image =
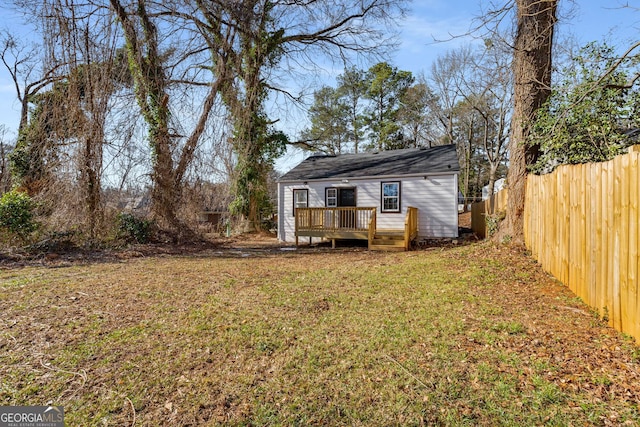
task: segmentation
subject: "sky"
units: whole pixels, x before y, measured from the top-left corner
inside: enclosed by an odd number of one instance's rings
[[[481,8],[489,7],[489,0],[414,0],[411,6],[411,12],[401,24],[400,45],[388,61],[401,70],[408,70],[416,75],[422,72],[427,73],[437,57],[466,43],[474,42],[470,37],[450,37],[465,35],[472,25],[474,18],[481,14]],[[572,36],[577,46],[581,46],[591,41],[600,40],[608,40],[612,45],[627,46],[637,40],[640,33],[640,0],[561,0],[560,23],[557,28],[556,38],[562,42]],[[19,116],[19,104],[16,99],[15,89],[7,71],[3,67],[0,71],[0,124],[5,126],[9,131],[8,138],[15,137]],[[10,0],[0,0],[0,28],[7,29],[15,34],[28,34],[29,29],[22,25],[20,18],[6,8]],[[303,153],[294,150],[277,162],[277,169],[284,172],[303,159]],[[502,3],[502,0],[493,0],[494,3]],[[450,40],[445,42],[436,42],[436,40]],[[628,4],[629,8],[621,7]]]

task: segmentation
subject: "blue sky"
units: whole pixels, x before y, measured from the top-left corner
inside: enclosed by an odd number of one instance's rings
[[[398,67],[415,73],[421,70],[428,70],[436,57],[462,44],[469,42],[470,38],[457,38],[448,42],[434,43],[433,39],[446,40],[449,34],[459,35],[467,32],[474,17],[480,14],[479,2],[472,0],[427,0],[425,1],[414,1],[413,12],[402,25],[402,45],[395,56],[394,62]],[[581,46],[591,41],[607,39],[614,44],[628,45],[628,41],[633,37],[637,40],[640,28],[640,10],[635,11],[630,8],[620,8],[623,3],[640,9],[640,0],[581,0],[573,2],[566,0],[561,0],[560,22],[556,34],[559,41],[571,35],[575,37],[576,42]],[[493,3],[505,3],[500,0],[493,0]],[[490,2],[483,0],[482,4],[486,6]]]
[[[442,40],[450,38],[450,34],[458,35],[465,34],[469,28],[474,17],[480,14],[480,2],[475,0],[414,0],[411,14],[401,24],[401,45],[390,60],[397,67],[417,74],[423,71],[428,72],[434,60],[440,55],[465,43],[471,42],[469,38],[456,38],[448,42],[435,43],[434,39]],[[640,31],[640,10],[636,11],[633,7],[640,9],[640,0],[584,0],[572,2],[568,0],[559,0],[563,8],[561,18],[565,15],[568,8],[573,9],[567,19],[559,25],[557,35],[561,40],[573,34],[578,46],[594,40],[608,40],[614,45],[627,46],[638,38]],[[0,124],[4,124],[12,133],[16,131],[19,115],[19,106],[15,98],[15,88],[3,67],[0,71]],[[7,0],[2,0],[0,4],[0,26],[18,34],[27,34],[29,30],[20,24],[20,19],[6,9]],[[283,159],[280,164],[290,164],[292,159]],[[628,4],[633,8],[622,8],[622,4]],[[487,5],[488,0],[482,0],[482,4]],[[287,169],[285,165],[278,169]],[[503,1],[494,0],[495,4]]]

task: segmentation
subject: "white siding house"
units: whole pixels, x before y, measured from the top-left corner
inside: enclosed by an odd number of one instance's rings
[[[345,207],[350,206],[376,208],[377,229],[403,230],[408,207],[418,208],[418,238],[458,237],[458,177],[459,169],[455,146],[449,145],[425,149],[412,149],[385,151],[378,153],[348,154],[336,156],[312,156],[294,168],[280,179],[278,185],[278,239],[285,242],[295,242],[295,208],[318,207]],[[314,237],[312,241],[319,241],[320,237]]]

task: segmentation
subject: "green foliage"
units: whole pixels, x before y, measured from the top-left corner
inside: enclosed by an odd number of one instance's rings
[[[9,159],[9,163],[12,175],[19,184],[24,178],[28,176],[31,169],[32,169],[33,157],[26,145],[17,145],[11,152],[8,157]]]
[[[572,64],[563,70],[563,79],[553,92],[545,108],[539,110],[529,140],[531,144],[541,146],[541,156],[532,170],[538,173],[547,172],[561,164],[575,164],[608,160],[621,153],[623,149],[632,143],[628,133],[638,129],[640,122],[637,114],[640,107],[638,90],[632,86],[628,88],[627,81],[638,72],[638,57],[628,57],[610,73],[618,57],[612,47],[591,43],[583,48]]]
[[[489,214],[485,216],[486,226],[486,232],[487,236],[492,236],[497,232],[501,222],[505,219],[506,215],[506,211],[500,211],[493,214]]]
[[[51,145],[46,137],[48,130],[47,120],[45,111],[43,104],[38,104],[32,113],[30,123],[20,130],[17,143],[14,150],[8,155],[12,176],[16,184],[28,187],[32,183],[43,178],[46,174],[46,157]]]
[[[349,133],[349,125],[348,121],[349,113],[348,107],[339,95],[339,91],[326,85],[314,93],[314,103],[309,110],[309,115],[312,127],[303,133],[303,138],[308,141],[304,146],[312,151],[318,151],[330,154],[339,154],[345,149],[346,145],[350,138]]]
[[[24,123],[19,132],[18,140],[15,148],[9,157],[12,174],[17,184],[29,189],[36,182],[45,178],[53,162],[57,161],[58,147],[67,144],[69,140],[79,138],[84,127],[87,122],[87,118],[79,105],[86,95],[87,90],[86,83],[88,71],[85,66],[77,66],[65,78],[55,82],[45,91],[29,94],[30,111],[28,123]]]
[[[423,139],[422,134],[429,125],[429,116],[426,112],[429,110],[429,106],[436,102],[436,97],[425,81],[421,81],[407,88],[402,100],[402,107],[398,112],[397,119],[407,130],[407,134],[404,139],[415,147],[419,144],[419,140]]]
[[[14,190],[3,195],[0,199],[0,226],[11,233],[19,236],[24,239],[31,233],[36,230],[37,225],[34,219],[34,215],[35,203],[27,194]]]
[[[314,103],[309,110],[309,119],[311,123],[311,127],[303,132],[302,137],[304,141],[302,147],[308,151],[317,152],[323,152],[329,154],[338,154],[349,151],[359,151],[361,142],[364,136],[364,129],[363,102],[368,86],[365,72],[352,66],[337,77],[338,87],[325,86],[314,92]]]
[[[234,184],[234,193],[236,197],[230,206],[231,213],[255,220],[259,220],[261,213],[272,209],[267,186],[267,179],[276,159],[284,153],[288,140],[285,134],[270,128],[265,114],[256,114],[251,122],[251,129],[250,134],[246,134],[247,130],[240,131],[236,141],[251,141],[251,144],[247,147],[246,154],[238,159]]]
[[[341,104],[345,110],[345,120],[348,124],[348,129],[347,138],[353,141],[353,147],[356,153],[359,151],[361,142],[364,136],[363,98],[364,98],[367,88],[365,71],[359,70],[355,67],[351,67],[342,74],[337,77],[338,86],[337,93]]]
[[[314,104],[309,110],[309,116],[312,126],[303,133],[305,149],[333,154],[337,154],[348,151],[360,151],[364,137],[367,136],[366,148],[378,150],[389,150],[416,146],[417,134],[421,132],[421,126],[425,121],[423,114],[428,102],[433,101],[434,97],[429,88],[424,84],[413,85],[414,79],[411,72],[399,70],[385,62],[374,65],[367,71],[350,68],[337,78],[338,88],[326,86],[314,93]]]
[[[126,213],[120,213],[117,217],[118,236],[130,242],[141,243],[148,243],[151,237],[153,221],[138,217],[132,214]]]
[[[288,140],[285,134],[272,128],[273,123],[264,112],[264,105],[269,89],[266,75],[278,64],[284,53],[283,45],[285,29],[277,27],[275,18],[271,14],[276,4],[272,2],[265,2],[262,6],[262,13],[254,13],[254,6],[240,2],[237,6],[250,18],[236,23],[240,27],[239,36],[238,51],[232,54],[237,59],[229,64],[230,70],[237,77],[233,83],[223,84],[221,88],[221,97],[229,110],[234,128],[232,143],[237,162],[233,179],[233,192],[235,198],[230,207],[232,213],[240,215],[254,224],[259,224],[262,211],[270,208],[270,201],[267,185],[267,179],[276,158],[283,154]]]
[[[409,87],[413,84],[414,80],[411,72],[399,70],[385,62],[377,64],[370,68],[367,74],[368,88],[365,96],[372,102],[365,115],[365,122],[369,129],[370,140],[372,147],[381,150],[403,148],[404,144],[397,117],[402,105],[402,101]]]

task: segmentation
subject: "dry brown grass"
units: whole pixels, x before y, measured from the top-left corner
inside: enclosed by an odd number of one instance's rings
[[[304,424],[329,425],[636,425],[639,421],[640,373],[638,348],[599,321],[585,306],[523,254],[488,244],[391,254],[369,252],[361,248],[281,250],[272,239],[229,241],[225,246],[182,255],[168,254],[146,255],[143,249],[113,255],[107,263],[84,263],[65,259],[43,260],[44,265],[0,270],[0,405],[32,405],[50,403],[65,406],[67,425],[278,425]]]

